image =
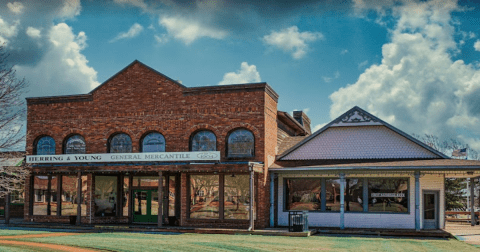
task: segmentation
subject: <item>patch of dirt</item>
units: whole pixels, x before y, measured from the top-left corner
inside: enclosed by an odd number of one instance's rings
[[[102,250],[96,250],[83,248],[64,245],[51,244],[47,243],[32,242],[20,241],[14,239],[29,238],[55,237],[62,236],[69,236],[80,235],[84,233],[45,233],[43,234],[32,234],[22,235],[4,236],[0,236],[0,245],[3,244],[7,245],[20,246],[37,247],[57,251],[61,251],[96,252]]]

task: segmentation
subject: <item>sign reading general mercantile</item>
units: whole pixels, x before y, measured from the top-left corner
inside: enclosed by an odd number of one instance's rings
[[[405,194],[403,193],[371,193],[371,197],[391,197],[396,198],[405,197]]]
[[[157,152],[135,153],[113,153],[91,154],[75,154],[53,155],[30,155],[26,157],[26,163],[38,163],[36,164],[45,163],[89,163],[112,162],[133,162],[156,161],[220,161],[220,151],[207,151],[205,152]]]

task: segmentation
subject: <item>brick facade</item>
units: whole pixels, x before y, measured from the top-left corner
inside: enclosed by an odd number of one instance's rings
[[[266,83],[188,88],[143,64],[135,61],[88,94],[51,97],[27,98],[28,109],[26,147],[27,155],[34,155],[36,142],[41,136],[51,136],[55,141],[55,155],[63,154],[64,141],[73,134],[78,134],[85,138],[87,154],[108,153],[108,143],[111,136],[117,133],[126,133],[132,140],[132,153],[139,152],[142,138],[148,133],[154,131],[161,133],[165,138],[165,152],[185,152],[190,150],[190,137],[199,130],[210,130],[215,134],[217,141],[216,149],[221,153],[220,163],[215,164],[195,165],[182,163],[165,165],[129,163],[122,165],[99,164],[93,165],[64,164],[60,165],[32,165],[33,175],[50,174],[63,174],[76,175],[78,171],[88,176],[89,190],[93,190],[94,175],[116,175],[127,176],[131,174],[157,176],[160,170],[169,174],[180,174],[181,184],[180,196],[181,214],[179,222],[181,226],[248,227],[248,221],[207,220],[193,220],[188,218],[188,193],[187,182],[189,174],[201,173],[229,174],[233,173],[249,174],[249,162],[259,162],[266,168],[275,161],[277,142],[277,105],[278,95]],[[229,133],[238,128],[246,129],[253,133],[255,139],[254,158],[227,158],[226,145]],[[268,169],[257,169],[255,184],[256,191],[257,213],[256,226],[261,228],[269,224],[269,183]],[[66,222],[69,218],[60,216],[32,216],[32,189],[33,181],[28,179],[26,186],[25,220]],[[82,217],[82,223],[89,223],[91,217],[94,223],[124,223],[129,221],[128,216],[100,217],[90,216],[88,212],[86,217]],[[87,208],[94,200],[87,194]]]

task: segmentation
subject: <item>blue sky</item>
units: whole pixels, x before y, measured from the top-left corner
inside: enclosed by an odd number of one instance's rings
[[[158,1],[130,0],[95,1],[8,1],[0,0],[0,42],[4,42],[19,76],[24,76],[30,83],[28,97],[87,93],[136,59],[189,87],[266,81],[280,95],[279,111],[305,110],[312,121],[312,127],[319,128],[352,107],[357,105],[406,132],[420,134],[435,134],[442,138],[457,138],[480,151],[480,5],[474,1],[355,0],[339,1],[223,1],[193,1],[171,0]]]

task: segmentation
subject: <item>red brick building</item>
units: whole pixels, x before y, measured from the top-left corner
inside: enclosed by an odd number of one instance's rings
[[[268,226],[270,207],[268,166],[274,162],[277,151],[277,140],[287,136],[310,134],[309,118],[301,112],[297,121],[286,113],[277,111],[278,94],[266,83],[197,87],[186,87],[136,60],[135,61],[88,94],[62,96],[27,98],[28,110],[26,147],[27,160],[32,166],[32,174],[26,183],[25,220],[37,222],[68,222],[71,216],[76,216],[82,224],[109,223],[156,223],[160,225],[168,225],[249,228],[252,210],[256,228]]]

